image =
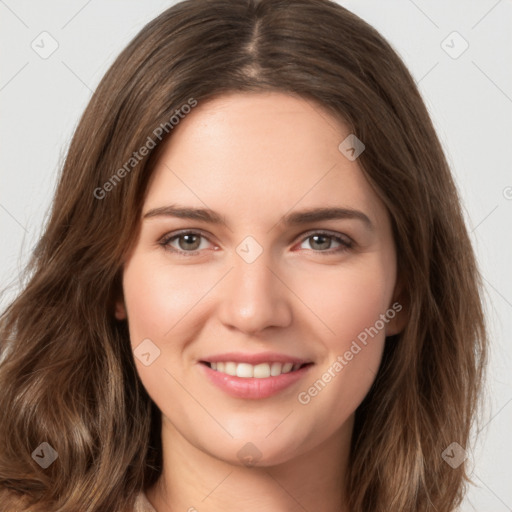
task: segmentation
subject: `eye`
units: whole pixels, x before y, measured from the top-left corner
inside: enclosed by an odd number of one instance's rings
[[[180,256],[194,256],[202,250],[208,248],[208,243],[202,244],[203,240],[208,241],[208,238],[200,231],[187,230],[176,233],[171,233],[166,235],[158,242],[164,249],[172,252]],[[340,253],[348,250],[353,247],[353,243],[351,239],[344,234],[321,231],[308,232],[303,238],[302,236],[301,247],[306,241],[311,240],[310,244],[312,251],[327,254]],[[339,246],[332,248],[333,241]]]
[[[201,250],[207,248],[203,245],[202,247],[201,239],[208,240],[201,232],[195,231],[184,231],[164,236],[158,243],[167,250],[185,256],[193,255]],[[177,241],[177,247],[174,245]]]
[[[353,242],[349,237],[339,234],[334,234],[329,232],[320,231],[316,232],[311,232],[302,238],[301,246],[305,242],[311,240],[310,245],[314,252],[320,252],[330,254],[343,252],[353,247]],[[339,246],[332,249],[333,239]]]

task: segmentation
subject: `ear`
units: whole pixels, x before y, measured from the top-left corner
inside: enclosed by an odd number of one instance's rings
[[[397,279],[393,296],[393,298],[386,314],[389,320],[385,328],[385,335],[390,336],[398,334],[403,331],[407,323],[408,315],[408,309],[405,297],[403,281],[402,279]]]
[[[127,318],[126,308],[124,302],[122,298],[115,301],[115,307],[114,311],[115,317],[118,320],[126,320]]]
[[[125,307],[124,299],[122,283],[122,269],[116,275],[113,282],[112,291],[110,301],[110,311],[114,310],[114,315],[117,320],[126,320],[127,318],[126,305]]]

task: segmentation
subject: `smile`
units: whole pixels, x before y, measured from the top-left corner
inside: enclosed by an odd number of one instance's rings
[[[247,399],[262,399],[270,397],[283,391],[287,388],[291,388],[308,373],[314,363],[271,362],[254,364],[217,361],[217,362],[200,361],[198,367],[209,382],[226,394],[236,398]]]
[[[227,362],[216,362],[208,363],[211,369],[221,373],[242,378],[254,378],[261,379],[270,377],[274,377],[299,370],[304,364],[289,362],[284,363],[278,362],[274,362],[262,363],[254,365],[247,363],[238,363],[229,361]]]

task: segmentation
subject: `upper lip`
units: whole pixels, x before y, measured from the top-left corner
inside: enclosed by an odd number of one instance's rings
[[[262,363],[272,363],[274,362],[300,364],[310,363],[313,361],[310,360],[283,354],[271,352],[266,352],[254,354],[235,352],[231,352],[229,353],[217,354],[203,358],[200,362],[225,362],[246,363],[254,365]]]

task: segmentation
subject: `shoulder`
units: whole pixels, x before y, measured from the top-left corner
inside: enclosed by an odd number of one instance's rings
[[[133,512],[156,512],[155,508],[152,506],[148,499],[146,495],[142,490],[137,496],[134,505]]]

